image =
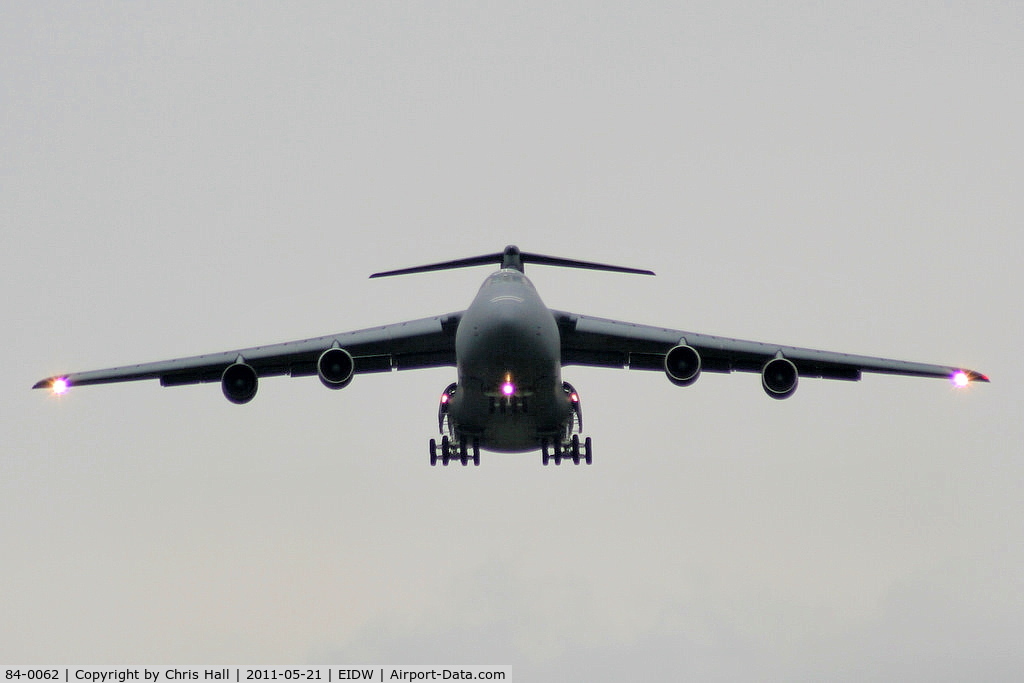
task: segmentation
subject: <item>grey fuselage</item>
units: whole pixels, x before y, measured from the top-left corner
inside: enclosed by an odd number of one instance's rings
[[[517,269],[505,268],[488,277],[462,318],[456,333],[456,350],[458,385],[448,407],[448,414],[458,436],[479,440],[480,448],[504,452],[518,452],[536,450],[544,440],[558,439],[565,433],[572,419],[573,406],[561,378],[561,349],[559,329],[554,318],[527,277]]]

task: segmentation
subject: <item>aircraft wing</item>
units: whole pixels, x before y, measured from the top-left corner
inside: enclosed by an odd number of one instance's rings
[[[354,374],[441,366],[455,366],[455,333],[462,311],[445,315],[308,339],[178,359],[83,372],[55,375],[37,382],[32,388],[44,388],[65,389],[72,386],[154,379],[158,379],[164,387],[218,381],[227,367],[241,360],[253,368],[258,377],[281,375],[304,376],[317,374],[316,363],[322,353],[335,345],[345,349],[354,359]]]
[[[887,359],[749,341],[635,324],[553,310],[561,332],[562,359],[563,365],[582,365],[665,371],[665,357],[668,351],[678,345],[688,345],[699,353],[701,370],[707,372],[761,372],[767,362],[781,356],[792,362],[802,377],[850,380],[859,380],[863,372],[944,378],[956,381],[990,381],[984,374],[964,368]]]

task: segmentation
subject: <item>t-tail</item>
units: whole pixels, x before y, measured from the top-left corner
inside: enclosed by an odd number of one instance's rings
[[[521,251],[515,245],[510,245],[502,252],[395,270],[375,273],[369,277],[373,278],[418,273],[499,263],[503,269],[514,269],[524,273],[524,263],[543,265],[586,269],[633,274],[655,275],[654,271],[550,256]]]

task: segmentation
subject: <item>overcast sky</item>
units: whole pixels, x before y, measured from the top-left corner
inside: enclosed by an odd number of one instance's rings
[[[60,664],[506,664],[516,680],[729,679],[1019,679],[1024,669],[1024,428],[1021,423],[1024,5],[1017,3],[882,3],[222,3],[0,3],[0,277],[5,337],[0,398],[0,662]],[[370,272],[498,251],[511,242],[528,251],[655,269],[657,278],[535,267],[526,269],[549,306],[588,314],[758,340],[978,368],[994,381],[959,393],[943,381],[866,375],[860,384],[805,380],[789,401],[767,399],[756,375],[712,375],[679,389],[659,373],[568,368],[596,447],[593,467],[541,467],[540,455],[484,455],[480,468],[428,467],[439,392],[456,377],[450,368],[357,377],[343,392],[326,391],[315,378],[269,378],[250,405],[230,405],[216,384],[164,389],[154,382],[80,388],[59,400],[29,386],[44,376],[315,336],[464,309],[489,270],[478,268],[369,281]]]

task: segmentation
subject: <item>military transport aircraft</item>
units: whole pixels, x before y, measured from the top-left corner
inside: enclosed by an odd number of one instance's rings
[[[457,368],[457,380],[442,391],[438,415],[440,442],[429,440],[430,465],[454,461],[479,465],[481,449],[499,452],[541,451],[543,464],[570,459],[576,464],[592,462],[592,438],[580,439],[583,423],[579,393],[560,376],[563,365],[579,365],[663,371],[671,382],[682,387],[694,383],[702,372],[760,372],[764,391],[775,400],[793,395],[800,377],[859,380],[863,372],[946,378],[959,388],[973,381],[989,382],[985,375],[964,368],[893,360],[746,341],[604,319],[547,308],[524,272],[524,263],[651,275],[652,271],[532,254],[509,245],[504,252],[372,274],[371,278],[498,263],[501,269],[488,276],[466,311],[315,338],[166,361],[52,376],[33,385],[60,394],[75,386],[159,378],[162,387],[219,381],[226,399],[240,405],[254,398],[260,377],[317,375],[326,388],[340,389],[348,385],[356,374],[444,366]]]

